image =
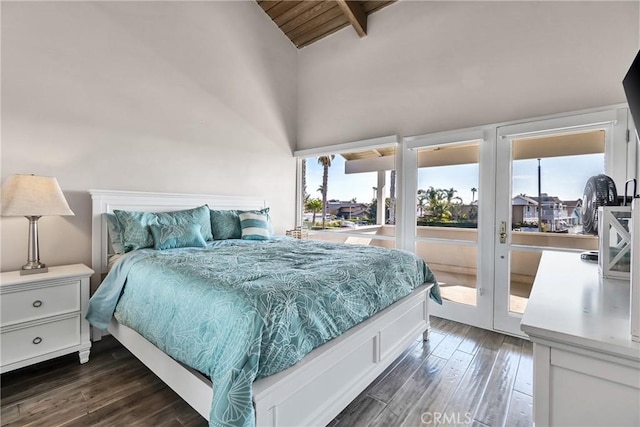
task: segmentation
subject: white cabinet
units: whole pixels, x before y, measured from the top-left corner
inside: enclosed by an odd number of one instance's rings
[[[47,273],[20,276],[19,271],[0,273],[0,372],[6,372],[69,353],[78,352],[80,363],[88,362],[91,345],[89,334],[89,325],[85,318],[89,295],[89,279],[94,271],[82,264],[65,266],[51,267]]]
[[[534,421],[536,426],[640,426],[640,344],[631,340],[629,321],[629,280],[601,279],[597,264],[581,260],[579,254],[545,251],[542,256],[530,298],[521,323],[522,330],[529,335],[534,345]]]

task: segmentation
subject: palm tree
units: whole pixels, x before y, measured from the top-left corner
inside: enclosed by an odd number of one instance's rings
[[[310,211],[313,213],[312,221],[312,225],[316,224],[315,223],[317,211],[318,212],[322,210],[322,202],[321,200],[316,198],[317,199],[310,199],[306,201],[305,206],[305,210]]]
[[[445,192],[447,201],[450,203],[452,199],[457,191],[453,188],[450,188],[443,191]]]
[[[455,196],[456,191],[454,188],[450,188],[446,190],[441,190],[445,196],[444,211],[443,213],[447,220],[448,219],[458,220],[460,216],[461,212],[461,208],[463,201],[459,196]]]
[[[322,194],[322,229],[325,229],[326,225],[327,196],[328,180],[328,169],[331,165],[335,155],[330,155],[328,156],[322,156],[318,157],[318,164],[323,165],[323,173]]]
[[[430,214],[431,219],[435,221],[442,221],[444,214],[444,208],[446,197],[446,192],[441,189],[436,189],[431,185],[425,192],[428,202]]]
[[[478,190],[476,189],[478,188],[472,187],[470,191],[472,192],[472,204],[475,200],[475,194]]]
[[[421,210],[426,200],[428,209],[428,215],[429,220],[438,222],[443,221],[447,222],[452,220],[456,221],[462,219],[462,209],[463,199],[454,194],[458,192],[453,188],[445,189],[435,188],[431,186],[426,190],[422,189],[418,190],[418,196],[419,206]]]
[[[428,198],[427,193],[427,191],[423,189],[418,189],[417,193],[418,207],[418,208],[420,212],[420,216],[424,216],[424,207],[425,203]]]
[[[448,211],[451,218],[456,221],[460,221],[463,217],[462,213],[462,209],[463,201],[461,197],[457,196],[448,201]]]
[[[302,191],[303,199],[306,203],[310,196],[307,192],[306,181],[306,159],[302,159],[301,166]]]

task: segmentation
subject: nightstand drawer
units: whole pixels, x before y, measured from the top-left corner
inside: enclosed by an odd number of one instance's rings
[[[80,314],[47,323],[43,323],[23,328],[10,330],[1,334],[2,345],[0,351],[0,364],[5,365],[49,353],[55,351],[75,346],[80,344],[80,325],[79,320]]]
[[[54,285],[40,287],[14,292],[3,293],[0,298],[1,302],[0,323],[4,326],[9,324],[31,320],[69,312],[80,311],[80,281],[76,279],[70,279],[58,282]]]

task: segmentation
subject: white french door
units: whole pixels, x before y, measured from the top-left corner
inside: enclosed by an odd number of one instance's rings
[[[436,134],[405,139],[403,158],[405,208],[404,247],[415,252],[426,261],[437,277],[443,298],[443,305],[431,304],[431,314],[488,329],[492,328],[493,241],[492,236],[494,198],[493,183],[494,146],[495,132],[476,130]]]
[[[579,252],[598,248],[598,237],[583,232],[580,206],[585,183],[590,176],[603,172],[613,177],[619,188],[626,178],[624,143],[618,140],[626,133],[626,111],[618,109],[563,118],[549,119],[497,128],[496,149],[496,178],[494,230],[494,264],[495,277],[493,329],[516,335],[524,335],[520,328],[520,321],[529,298],[541,253],[545,250]]]
[[[443,305],[432,304],[432,313],[437,316],[484,328],[522,336],[520,322],[528,301],[542,251],[549,250],[576,252],[598,249],[598,237],[581,231],[581,201],[587,178],[603,172],[612,178],[621,190],[628,175],[633,176],[634,162],[629,161],[626,140],[628,124],[628,109],[622,106],[605,110],[507,125],[497,125],[404,138],[398,162],[400,171],[402,212],[398,232],[398,247],[415,252],[429,264],[438,279],[444,300]]]

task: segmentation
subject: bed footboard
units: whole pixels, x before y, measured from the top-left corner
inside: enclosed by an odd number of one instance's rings
[[[299,364],[275,375],[254,382],[254,398],[258,426],[271,427],[297,425],[326,425],[363,391],[372,382],[413,342],[421,335],[429,336],[428,295],[431,286],[425,286],[367,321],[310,353]]]

